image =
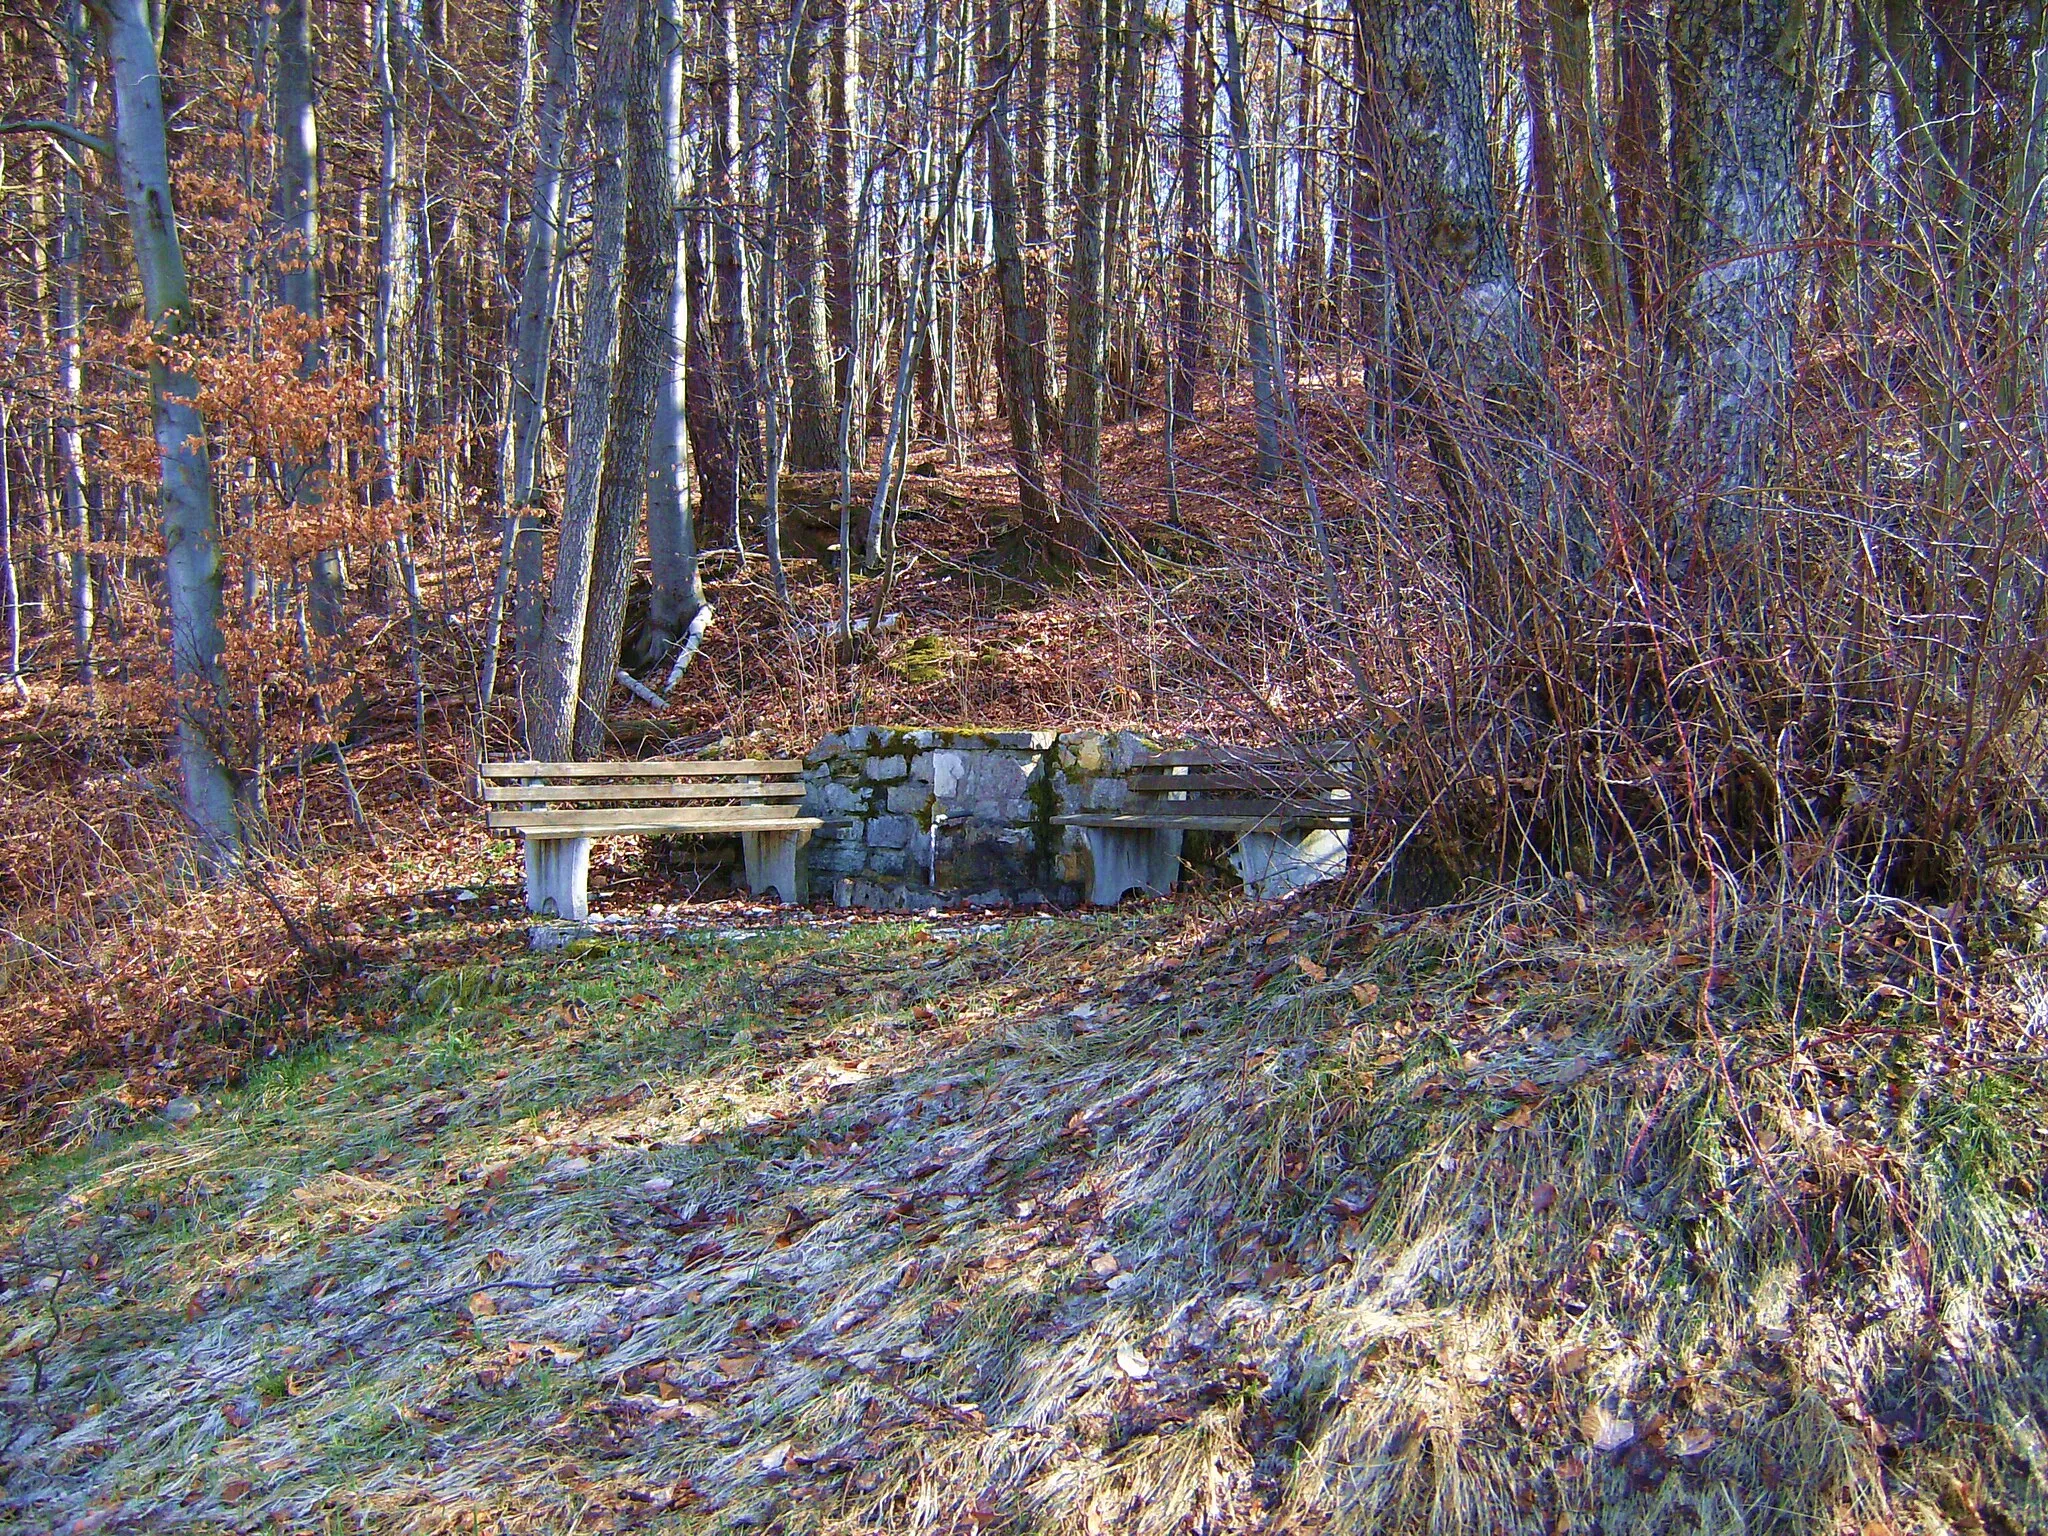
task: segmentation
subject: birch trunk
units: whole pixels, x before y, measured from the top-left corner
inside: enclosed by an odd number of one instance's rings
[[[94,589],[88,547],[91,535],[82,452],[83,337],[79,277],[86,251],[82,179],[74,159],[67,155],[62,176],[56,282],[56,348],[58,356],[58,416],[54,424],[56,460],[68,550],[69,604],[77,681],[90,692],[95,686],[94,638],[95,618]],[[82,127],[90,120],[94,90],[84,55],[87,41],[81,11],[75,3],[66,7],[67,21],[63,43],[66,74],[66,121]]]
[[[218,875],[238,862],[239,836],[235,786],[217,743],[227,734],[228,695],[222,656],[222,574],[211,468],[194,380],[157,353],[150,362],[151,399],[161,473],[160,494],[165,536],[164,581],[169,618],[184,808],[195,839],[197,867],[203,876]],[[191,325],[191,304],[171,191],[161,77],[148,0],[94,0],[114,88],[116,157],[148,325],[161,344],[175,344]]]
[[[1278,345],[1271,298],[1263,277],[1262,222],[1256,188],[1240,38],[1234,0],[1221,0],[1217,18],[1225,41],[1225,77],[1232,142],[1240,283],[1246,318],[1247,340],[1254,387],[1257,448],[1255,475],[1258,486],[1269,487],[1277,481],[1283,468],[1276,369]]]

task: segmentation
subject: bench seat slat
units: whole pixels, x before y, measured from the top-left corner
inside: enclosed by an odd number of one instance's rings
[[[656,784],[484,785],[483,792],[487,805],[512,805],[566,801],[621,802],[707,801],[753,802],[801,799],[806,792],[802,782],[781,782],[757,785],[689,783],[685,784]]]
[[[1184,811],[1162,808],[1155,810],[1114,813],[1077,813],[1052,817],[1055,825],[1135,830],[1161,829],[1239,832],[1305,827],[1347,828],[1354,818],[1351,814],[1300,813],[1284,812],[1267,815],[1204,814],[1197,806]]]
[[[804,766],[802,759],[770,759],[766,760],[651,760],[604,762],[552,762],[517,761],[480,764],[481,777],[493,780],[538,780],[542,782],[583,779],[761,777],[800,775]]]
[[[1203,814],[1264,818],[1303,814],[1321,815],[1349,819],[1364,814],[1365,806],[1361,801],[1312,796],[1194,796],[1187,799],[1134,799],[1106,814],[1128,813]]]
[[[1333,790],[1347,787],[1345,776],[1333,773],[1293,772],[1254,773],[1234,769],[1226,771],[1179,774],[1135,772],[1126,780],[1132,789],[1144,793],[1159,793],[1177,791],[1212,792],[1247,792],[1256,794],[1279,795]]]
[[[512,811],[493,812],[487,816],[487,830],[547,836],[624,835],[671,832],[721,833],[814,830],[826,824],[823,818],[796,815],[781,807],[651,807],[621,809]]]

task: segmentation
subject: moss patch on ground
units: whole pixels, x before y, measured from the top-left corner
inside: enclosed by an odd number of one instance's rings
[[[2008,1038],[2029,972],[2013,958],[1961,970],[1910,912],[1855,930],[1815,922],[1809,944],[1701,956],[1655,926],[1596,922],[1564,891],[1413,919],[1190,907],[946,930],[905,922],[601,945],[409,978],[397,1030],[329,1040],[208,1104],[198,1118],[21,1165],[4,1184],[5,1521],[25,1529],[895,1531],[2033,1530],[2048,1523],[2040,1063]]]

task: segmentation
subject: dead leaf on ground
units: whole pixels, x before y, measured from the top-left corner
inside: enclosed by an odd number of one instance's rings
[[[1379,1000],[1380,988],[1375,982],[1359,982],[1351,986],[1351,995],[1360,1008],[1369,1008]]]
[[[1636,1439],[1636,1426],[1633,1419],[1611,1411],[1601,1404],[1588,1405],[1580,1417],[1580,1428],[1583,1436],[1596,1452],[1610,1453],[1624,1449]]]
[[[1133,1380],[1142,1380],[1151,1374],[1150,1362],[1144,1353],[1129,1343],[1121,1343],[1116,1350],[1116,1365],[1123,1375]]]
[[[1295,955],[1295,963],[1310,983],[1319,984],[1327,980],[1327,968],[1304,955]]]

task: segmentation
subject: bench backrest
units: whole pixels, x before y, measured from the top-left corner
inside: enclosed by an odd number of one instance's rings
[[[1159,751],[1138,756],[1128,780],[1131,789],[1142,794],[1165,794],[1192,799],[1226,798],[1250,803],[1313,804],[1348,800],[1349,765],[1334,755],[1311,757],[1286,753],[1224,747]]]
[[[612,807],[637,811],[666,806],[699,809],[738,821],[750,813],[786,817],[804,796],[801,759],[735,760],[572,762],[514,761],[482,764],[479,768],[482,797],[496,827],[500,816],[528,812]]]

